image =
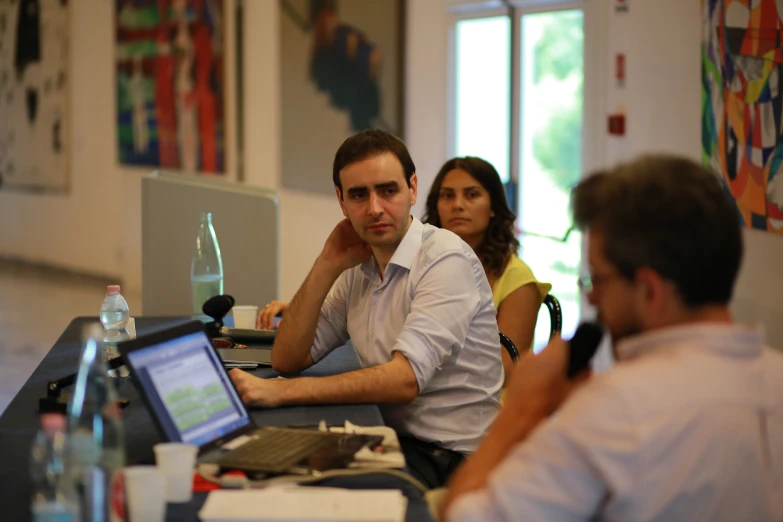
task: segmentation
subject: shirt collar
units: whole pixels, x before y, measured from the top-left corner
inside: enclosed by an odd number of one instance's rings
[[[411,267],[415,258],[421,249],[422,241],[422,234],[424,227],[422,223],[413,215],[411,223],[405,235],[395,251],[388,265],[396,265],[409,270]]]
[[[617,355],[620,360],[632,359],[660,349],[684,345],[696,346],[709,351],[733,357],[750,357],[759,355],[765,346],[765,336],[762,326],[755,324],[709,323],[697,323],[658,329],[644,333],[622,340],[617,346]]]
[[[394,265],[410,270],[414,260],[421,248],[424,225],[414,216],[410,216],[412,217],[410,225],[403,238],[389,261],[389,266]],[[374,257],[372,257],[361,264],[361,270],[366,277],[371,280],[378,276],[378,266]]]

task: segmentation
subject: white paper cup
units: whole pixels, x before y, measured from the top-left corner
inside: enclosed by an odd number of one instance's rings
[[[258,306],[246,305],[236,305],[232,307],[234,319],[234,327],[238,329],[255,329],[256,325],[256,321],[258,314]]]
[[[164,490],[165,480],[163,473],[156,466],[132,466],[123,469],[123,477],[126,496],[127,513],[129,518],[129,522],[163,522],[165,517],[166,505]]]
[[[131,317],[129,317],[128,321],[126,324],[126,330],[131,338],[135,338],[136,336],[135,318]]]
[[[193,473],[198,448],[194,445],[185,443],[159,443],[154,446],[157,465],[165,477],[165,497],[168,502],[188,502],[192,496]]]

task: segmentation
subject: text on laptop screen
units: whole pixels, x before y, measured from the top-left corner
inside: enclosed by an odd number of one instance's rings
[[[250,423],[249,417],[207,337],[202,331],[130,352],[128,356],[137,374],[138,384],[144,391],[169,440],[186,442],[202,446]]]

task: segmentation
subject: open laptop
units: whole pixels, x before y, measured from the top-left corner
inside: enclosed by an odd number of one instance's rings
[[[379,444],[383,437],[349,434],[338,434],[298,428],[257,427],[241,400],[201,322],[193,321],[121,343],[119,348],[135,384],[164,440],[191,443],[199,447],[199,461],[217,464],[223,469],[238,469],[247,472],[269,474],[308,474],[314,471],[347,466],[358,450],[367,445]]]

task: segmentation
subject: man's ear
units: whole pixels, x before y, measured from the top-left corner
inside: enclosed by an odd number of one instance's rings
[[[645,309],[655,314],[660,313],[665,305],[666,297],[665,293],[667,292],[665,281],[661,275],[653,269],[647,266],[637,269],[635,279],[638,290]]]
[[[343,201],[341,189],[339,187],[335,186],[335,192],[342,211],[344,216],[344,217],[348,217],[347,211],[344,205],[344,201]]]
[[[411,194],[411,206],[415,204],[417,199],[417,189],[418,181],[416,173],[413,173],[409,181]]]

